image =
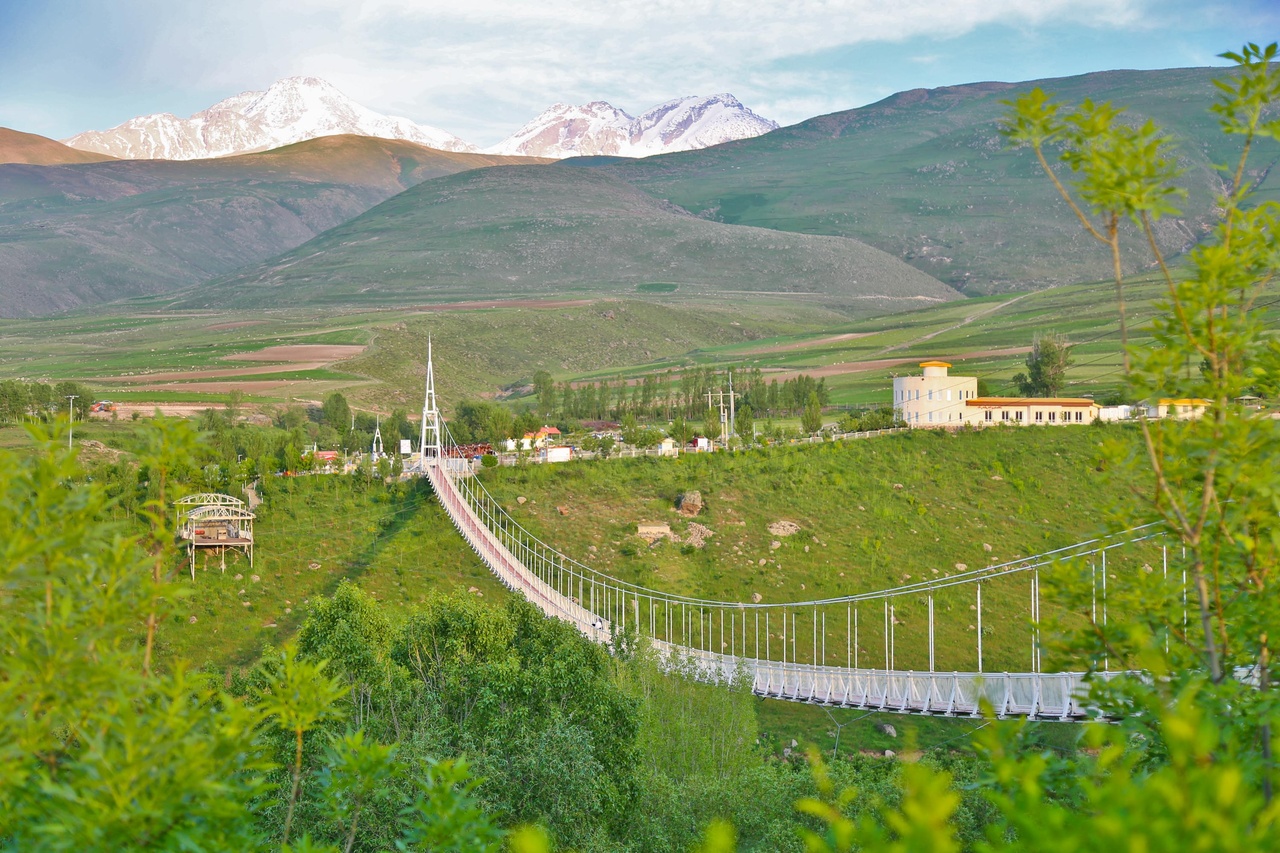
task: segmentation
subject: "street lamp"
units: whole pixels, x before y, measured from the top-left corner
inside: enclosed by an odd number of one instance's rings
[[[69,402],[69,431],[68,446],[69,450],[72,449],[74,414],[73,401],[78,398],[79,395],[66,395]]]

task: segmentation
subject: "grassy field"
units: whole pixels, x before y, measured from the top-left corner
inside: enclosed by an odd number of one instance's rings
[[[883,405],[890,401],[893,376],[916,372],[920,360],[939,358],[951,361],[956,375],[977,375],[996,393],[1015,393],[1011,376],[1025,370],[1025,354],[1037,331],[1057,331],[1074,342],[1065,395],[1104,395],[1121,385],[1120,335],[1112,285],[1104,282],[1065,286],[1028,294],[978,297],[857,321],[831,308],[769,296],[746,298],[733,304],[698,301],[584,300],[505,303],[321,316],[290,312],[158,313],[145,301],[117,314],[96,312],[33,320],[0,321],[0,378],[85,380],[103,397],[133,404],[166,403],[221,406],[232,387],[243,390],[251,407],[319,400],[339,389],[362,408],[387,413],[398,406],[412,412],[419,408],[427,336],[435,341],[437,383],[446,411],[466,397],[507,398],[517,407],[533,403],[524,389],[538,370],[548,370],[557,382],[626,378],[703,366],[762,370],[766,381],[806,373],[824,377],[834,404]],[[1152,344],[1147,326],[1164,295],[1163,284],[1150,277],[1135,279],[1127,289],[1131,343],[1139,347]],[[236,360],[235,356],[276,346],[367,347],[362,353],[302,363]],[[1267,296],[1256,309],[1265,324],[1277,327],[1275,296]],[[157,373],[170,375],[163,382],[147,378]]]
[[[615,577],[652,588],[721,601],[789,602],[866,592],[948,575],[959,569],[1015,560],[1089,538],[1104,528],[1109,510],[1120,497],[1098,459],[1104,437],[1132,440],[1132,434],[1117,426],[1041,430],[1005,429],[955,433],[919,431],[867,440],[663,459],[649,458],[494,469],[483,474],[488,488],[516,519],[569,555]],[[1027,576],[986,585],[985,667],[1025,670],[1030,642]],[[971,587],[937,592],[937,668],[968,670],[976,666]],[[689,489],[700,490],[707,507],[696,521],[715,532],[703,549],[664,540],[650,547],[635,534],[639,523],[667,522],[678,537],[687,538],[689,522],[674,511],[676,496]],[[897,602],[897,669],[927,669],[925,603],[923,594]],[[860,651],[869,666],[883,666],[880,602],[865,605]],[[833,652],[825,661],[845,663],[847,617],[843,606],[821,630]],[[778,536],[767,529],[775,521],[791,521],[801,528],[794,536]],[[807,608],[796,614],[800,635],[806,639],[813,628]],[[803,662],[813,659],[804,641],[788,657]]]
[[[271,404],[320,399],[333,390],[344,390],[366,408],[388,412],[394,407],[419,408],[427,337],[434,336],[438,386],[450,405],[467,396],[497,396],[505,387],[529,381],[536,370],[547,369],[561,375],[595,367],[627,368],[637,363],[764,337],[797,333],[817,325],[844,322],[844,316],[821,307],[764,299],[736,308],[710,304],[671,305],[640,301],[520,302],[466,310],[419,310],[320,315],[313,312],[197,312],[157,314],[150,303],[131,304],[113,314],[94,311],[30,320],[0,320],[0,379],[80,380],[92,385],[103,398],[133,402],[183,402],[222,405],[231,386],[244,388],[250,403]],[[240,361],[233,357],[274,347],[367,346],[363,355],[337,357],[329,366],[262,374],[261,370],[288,368],[289,361]],[[151,374],[169,374],[163,381],[148,379]]]
[[[1011,376],[1026,370],[1025,357],[1036,332],[1057,331],[1072,341],[1073,364],[1068,371],[1064,395],[1104,394],[1122,385],[1120,330],[1113,283],[1099,282],[1058,287],[1029,294],[988,296],[865,320],[825,325],[800,332],[691,351],[681,357],[634,365],[621,373],[636,380],[646,374],[702,365],[761,369],[767,379],[803,372],[825,377],[834,404],[890,404],[893,376],[918,372],[918,361],[941,358],[953,363],[952,374],[973,375],[987,381],[995,394],[1016,394]],[[1152,344],[1149,325],[1166,293],[1163,282],[1149,276],[1134,279],[1125,291],[1132,346],[1141,347]],[[1262,300],[1257,309],[1263,322],[1274,328],[1280,325],[1274,297]],[[619,371],[592,371],[567,377],[575,380],[615,376]]]
[[[342,579],[353,579],[373,597],[395,608],[407,609],[431,594],[462,587],[496,599],[507,593],[454,531],[425,484],[415,483],[404,489],[386,489],[380,483],[363,484],[356,477],[324,477],[276,478],[256,514],[254,566],[234,551],[227,554],[224,572],[220,557],[198,553],[193,591],[162,635],[164,654],[201,664],[220,666],[248,664],[260,656],[264,644],[281,644],[299,627],[312,597],[331,594]]]

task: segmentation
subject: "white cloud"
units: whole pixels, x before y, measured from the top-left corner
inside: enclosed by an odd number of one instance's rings
[[[479,144],[493,143],[552,102],[606,99],[633,112],[678,95],[731,91],[763,114],[786,123],[820,111],[851,107],[856,93],[850,83],[825,74],[824,52],[888,43],[911,43],[906,59],[934,54],[930,44],[952,40],[992,23],[1031,28],[1066,25],[1105,29],[1141,26],[1150,0],[689,0],[535,0],[364,0],[322,0],[303,4],[289,0],[230,0],[209,4],[178,4],[147,0],[145,45],[137,65],[141,76],[197,90],[230,94],[295,73],[325,77],[362,104],[443,128]]]

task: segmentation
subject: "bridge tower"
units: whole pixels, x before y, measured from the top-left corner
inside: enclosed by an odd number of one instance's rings
[[[443,441],[441,420],[435,389],[431,339],[429,335],[425,387],[424,405],[422,414],[420,440],[420,469],[425,472],[429,463],[428,459],[437,460],[441,458]]]

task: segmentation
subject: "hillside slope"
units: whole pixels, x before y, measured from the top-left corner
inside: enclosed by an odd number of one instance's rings
[[[54,165],[99,162],[113,159],[110,155],[80,151],[49,138],[0,126],[0,164],[11,163],[33,165]]]
[[[423,183],[249,273],[209,283],[176,304],[183,307],[244,307],[282,305],[305,299],[312,304],[384,304],[577,294],[674,293],[679,297],[717,297],[732,294],[780,294],[848,307],[851,313],[883,312],[923,301],[957,298],[952,289],[890,256],[854,240],[790,234],[705,221],[657,201],[619,180],[593,170],[528,166],[479,170]]]
[[[357,215],[407,187],[430,178],[497,164],[537,162],[528,159],[438,151],[411,142],[333,135],[258,154],[190,162],[120,161],[58,166],[0,165],[0,317],[32,316],[133,296],[166,292],[206,280],[277,255]]]
[[[1089,242],[1028,151],[1008,151],[997,129],[1006,101],[1038,85],[1071,104],[1087,98],[1129,106],[1131,121],[1153,119],[1175,138],[1190,194],[1181,204],[1186,215],[1158,223],[1162,248],[1173,253],[1187,248],[1204,232],[1221,177],[1212,164],[1228,162],[1239,152],[1233,140],[1224,138],[1208,109],[1214,101],[1213,79],[1224,76],[1225,69],[1196,68],[1159,71],[1117,71],[1022,83],[982,83],[900,93],[874,105],[819,117],[758,137],[703,150],[601,166],[609,172],[707,219],[805,233],[849,236],[865,241],[969,293],[1017,290],[1106,277],[1107,259]],[[1264,197],[1276,197],[1277,180],[1268,171],[1280,157],[1280,145],[1267,139],[1256,147],[1254,161]],[[1145,262],[1146,253],[1136,240],[1125,255],[1130,271]]]

